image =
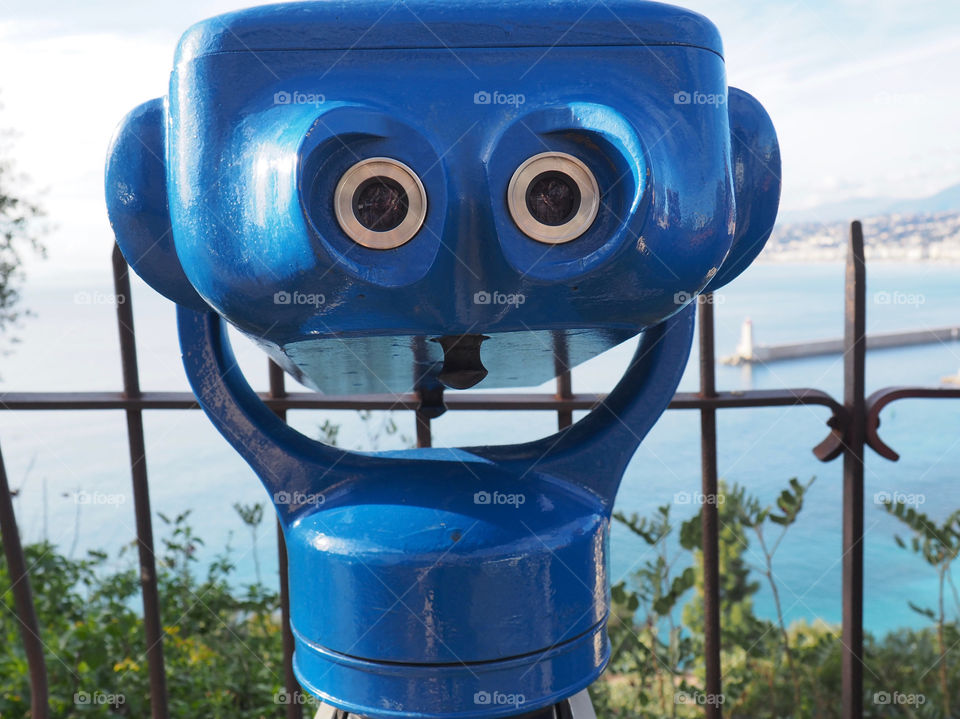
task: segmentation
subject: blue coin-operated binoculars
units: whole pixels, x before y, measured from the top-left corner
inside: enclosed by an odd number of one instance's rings
[[[184,363],[194,391],[211,420],[261,477],[283,523],[288,550],[296,670],[303,687],[332,706],[367,717],[494,717],[524,714],[559,704],[598,678],[608,657],[608,525],[619,481],[634,451],[675,393],[692,343],[694,297],[731,281],[760,252],[775,218],[780,190],[778,145],[770,120],[754,98],[727,86],[720,40],[710,21],[688,11],[634,0],[592,4],[586,0],[477,2],[461,0],[330,0],[256,8],[204,22],[187,31],[178,49],[168,97],[147,102],[127,116],[114,139],[105,176],[108,207],[119,245],[131,266],[155,289],[177,303]],[[226,335],[227,322],[249,336],[300,382],[327,393],[392,392],[534,385],[642,332],[634,361],[605,401],[571,429],[522,445],[358,453],[323,445],[292,430],[261,403],[234,363]]]

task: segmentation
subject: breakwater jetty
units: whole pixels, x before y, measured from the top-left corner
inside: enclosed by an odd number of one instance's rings
[[[754,340],[753,322],[748,318],[741,327],[741,337],[734,354],[721,358],[721,363],[728,365],[736,365],[754,363],[765,363],[786,360],[840,354],[843,352],[843,338],[826,339],[774,345],[757,344]],[[869,334],[866,340],[868,350],[960,341],[960,326],[954,326]]]

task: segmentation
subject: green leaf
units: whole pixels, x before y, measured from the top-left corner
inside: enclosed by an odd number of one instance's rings
[[[936,621],[936,615],[933,609],[926,608],[922,608],[918,606],[912,602],[908,601],[908,606],[915,612],[933,621]]]

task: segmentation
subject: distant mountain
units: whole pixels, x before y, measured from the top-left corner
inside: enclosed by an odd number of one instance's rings
[[[781,212],[778,218],[778,223],[789,224],[807,222],[825,222],[846,221],[891,214],[921,214],[952,211],[960,211],[960,183],[947,188],[929,197],[910,199],[878,198],[868,198],[854,199],[830,203],[803,210]]]
[[[889,208],[888,213],[909,214],[916,214],[955,211],[960,211],[960,183],[947,188],[929,197],[912,200],[903,200],[894,204]]]

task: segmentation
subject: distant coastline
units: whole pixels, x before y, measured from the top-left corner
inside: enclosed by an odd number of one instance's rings
[[[894,213],[862,219],[867,260],[871,262],[895,262],[951,264],[960,264],[960,211],[911,214]],[[773,263],[798,262],[841,262],[846,256],[850,222],[858,217],[844,221],[788,223],[776,226],[758,261]]]
[[[798,253],[795,255],[791,253],[779,253],[769,256],[761,254],[754,264],[771,265],[803,264],[808,265],[833,265],[842,264],[846,258],[845,250],[841,251],[837,251],[820,255]],[[927,258],[918,259],[905,257],[889,256],[872,256],[868,253],[867,258],[871,265],[882,264],[908,264],[914,266],[930,265],[935,266],[960,266],[960,258],[939,258],[935,259]]]

